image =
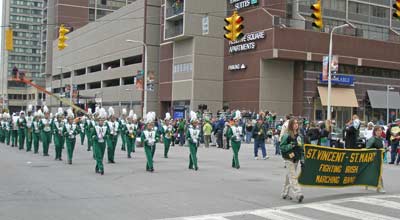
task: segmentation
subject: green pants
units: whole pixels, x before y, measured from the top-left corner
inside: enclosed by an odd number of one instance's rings
[[[6,145],[9,145],[10,143],[10,138],[11,132],[7,130],[5,132],[5,141]]]
[[[146,144],[144,144],[144,149],[147,161],[146,166],[146,170],[150,170],[153,169],[153,155],[152,150],[155,149],[155,143],[154,146],[150,146]]]
[[[135,144],[136,138],[125,137],[127,149],[127,154],[129,157],[131,153],[134,152],[135,152]]]
[[[121,133],[122,145],[121,149],[124,150],[125,150],[125,146],[127,146],[127,144],[129,137],[126,136],[122,134]],[[133,151],[132,151],[130,152],[135,152]],[[129,156],[129,153],[128,154]]]
[[[48,156],[49,155],[48,153],[49,147],[51,140],[51,132],[49,131],[50,132],[43,131],[41,137],[42,138],[43,154],[44,156]]]
[[[62,151],[64,143],[64,137],[58,134],[54,134],[54,138],[55,152],[56,154],[55,159],[62,159]]]
[[[17,146],[18,134],[18,130],[12,130],[11,133],[11,138],[12,146],[15,147]]]
[[[85,137],[85,133],[84,132],[80,132],[80,135],[81,145],[85,144],[84,143]]]
[[[190,142],[189,145],[190,154],[189,157],[189,169],[194,169],[192,168],[198,169],[197,158],[197,144],[193,143]]]
[[[34,153],[38,153],[39,147],[39,143],[40,133],[35,133],[34,131],[32,136],[33,140],[33,143]]]
[[[26,140],[27,152],[30,151],[31,151],[32,145],[33,136],[32,135],[32,129],[25,129],[26,133],[25,131]]]
[[[66,145],[67,151],[68,161],[72,161],[73,153],[75,147],[76,139],[77,138],[66,138]]]
[[[89,130],[85,132],[87,137],[88,147],[87,148],[89,152],[90,150],[93,145],[93,141],[92,136],[90,131]]]
[[[104,155],[106,146],[106,144],[105,142],[99,143],[96,139],[93,143],[94,153],[95,151],[96,163],[96,170],[100,172],[103,171],[104,171],[103,160]]]
[[[171,139],[165,138],[164,136],[163,140],[164,146],[164,157],[167,158],[168,158],[168,154],[170,147],[171,143]]]
[[[19,141],[18,147],[19,145],[19,150],[20,150],[24,149],[25,139],[25,129],[18,129],[18,143]]]
[[[4,143],[5,139],[5,133],[3,129],[1,129],[0,132],[0,143]]]
[[[110,135],[110,136],[107,140],[107,151],[108,161],[111,162],[109,161],[114,161],[115,150],[116,148],[118,137],[117,135],[113,136],[115,135]]]
[[[240,168],[239,162],[238,155],[240,149],[241,143],[239,142],[231,141],[231,144],[233,152],[232,167],[236,168]]]

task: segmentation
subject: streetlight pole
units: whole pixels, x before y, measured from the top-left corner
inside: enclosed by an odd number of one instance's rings
[[[61,73],[63,68],[66,69],[68,69],[70,72],[71,73],[70,78],[70,102],[72,105],[73,101],[72,103],[73,89],[73,71],[72,69],[68,67],[61,66],[56,68],[61,69]],[[63,81],[60,81],[60,85],[62,82]],[[63,73],[60,74],[63,75]],[[61,85],[59,86],[61,87]],[[59,89],[61,90],[61,88]]]
[[[334,31],[341,28],[350,27],[354,28],[355,27],[351,24],[344,24],[342,25],[333,27],[331,31],[330,32],[329,51],[328,60],[328,84],[327,111],[327,120],[331,120],[331,94],[332,82],[331,65],[332,57],[333,39],[333,35]]]
[[[144,50],[145,56],[145,61],[144,74],[144,91],[143,105],[142,116],[144,116],[147,112],[147,80],[148,62],[148,52],[146,43],[142,42],[143,41],[130,40],[126,40],[126,42],[137,43],[141,44],[144,46],[145,52]]]
[[[389,94],[390,90],[394,90],[394,88],[389,85],[387,85],[386,97],[387,107],[387,125],[388,125],[390,121],[389,118]]]
[[[130,110],[132,110],[133,104],[133,90],[128,88],[124,90],[127,91],[132,91],[132,96],[130,98]]]

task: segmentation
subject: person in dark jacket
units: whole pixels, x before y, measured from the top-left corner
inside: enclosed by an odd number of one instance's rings
[[[260,117],[257,122],[257,123],[253,128],[252,135],[253,133],[254,143],[254,156],[257,161],[258,157],[258,149],[261,148],[264,161],[270,157],[267,156],[265,144],[266,135],[267,130],[263,122],[263,118],[261,117]]]
[[[359,135],[359,131],[361,123],[357,115],[353,115],[353,117],[351,121],[347,123],[345,131],[346,132],[345,141],[345,148],[348,148],[353,149],[357,147],[357,142]]]
[[[307,142],[305,143],[309,142],[310,144],[317,145],[319,144],[320,134],[319,129],[313,121],[310,125],[310,127],[306,134],[307,139],[306,137]]]

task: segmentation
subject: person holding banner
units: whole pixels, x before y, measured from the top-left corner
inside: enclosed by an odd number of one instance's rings
[[[299,134],[299,125],[297,119],[290,119],[288,125],[288,129],[287,133],[283,135],[280,145],[280,149],[284,160],[287,171],[283,188],[282,195],[281,193],[283,199],[291,198],[289,195],[289,191],[291,188],[295,197],[300,204],[304,198],[301,188],[298,183],[297,176],[297,168],[300,161],[303,161],[304,157],[303,143],[304,143],[302,138]]]
[[[373,132],[373,137],[370,138],[367,143],[366,147],[369,149],[383,149],[384,147],[384,141],[382,137],[382,127],[378,125],[374,127]],[[385,193],[382,176],[381,175],[377,189],[377,192],[381,193]]]

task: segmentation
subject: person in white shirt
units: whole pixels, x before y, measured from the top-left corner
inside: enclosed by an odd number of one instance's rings
[[[367,125],[367,127],[364,131],[364,136],[366,140],[369,140],[372,136],[373,138],[373,132],[374,124],[371,122],[370,121]]]

